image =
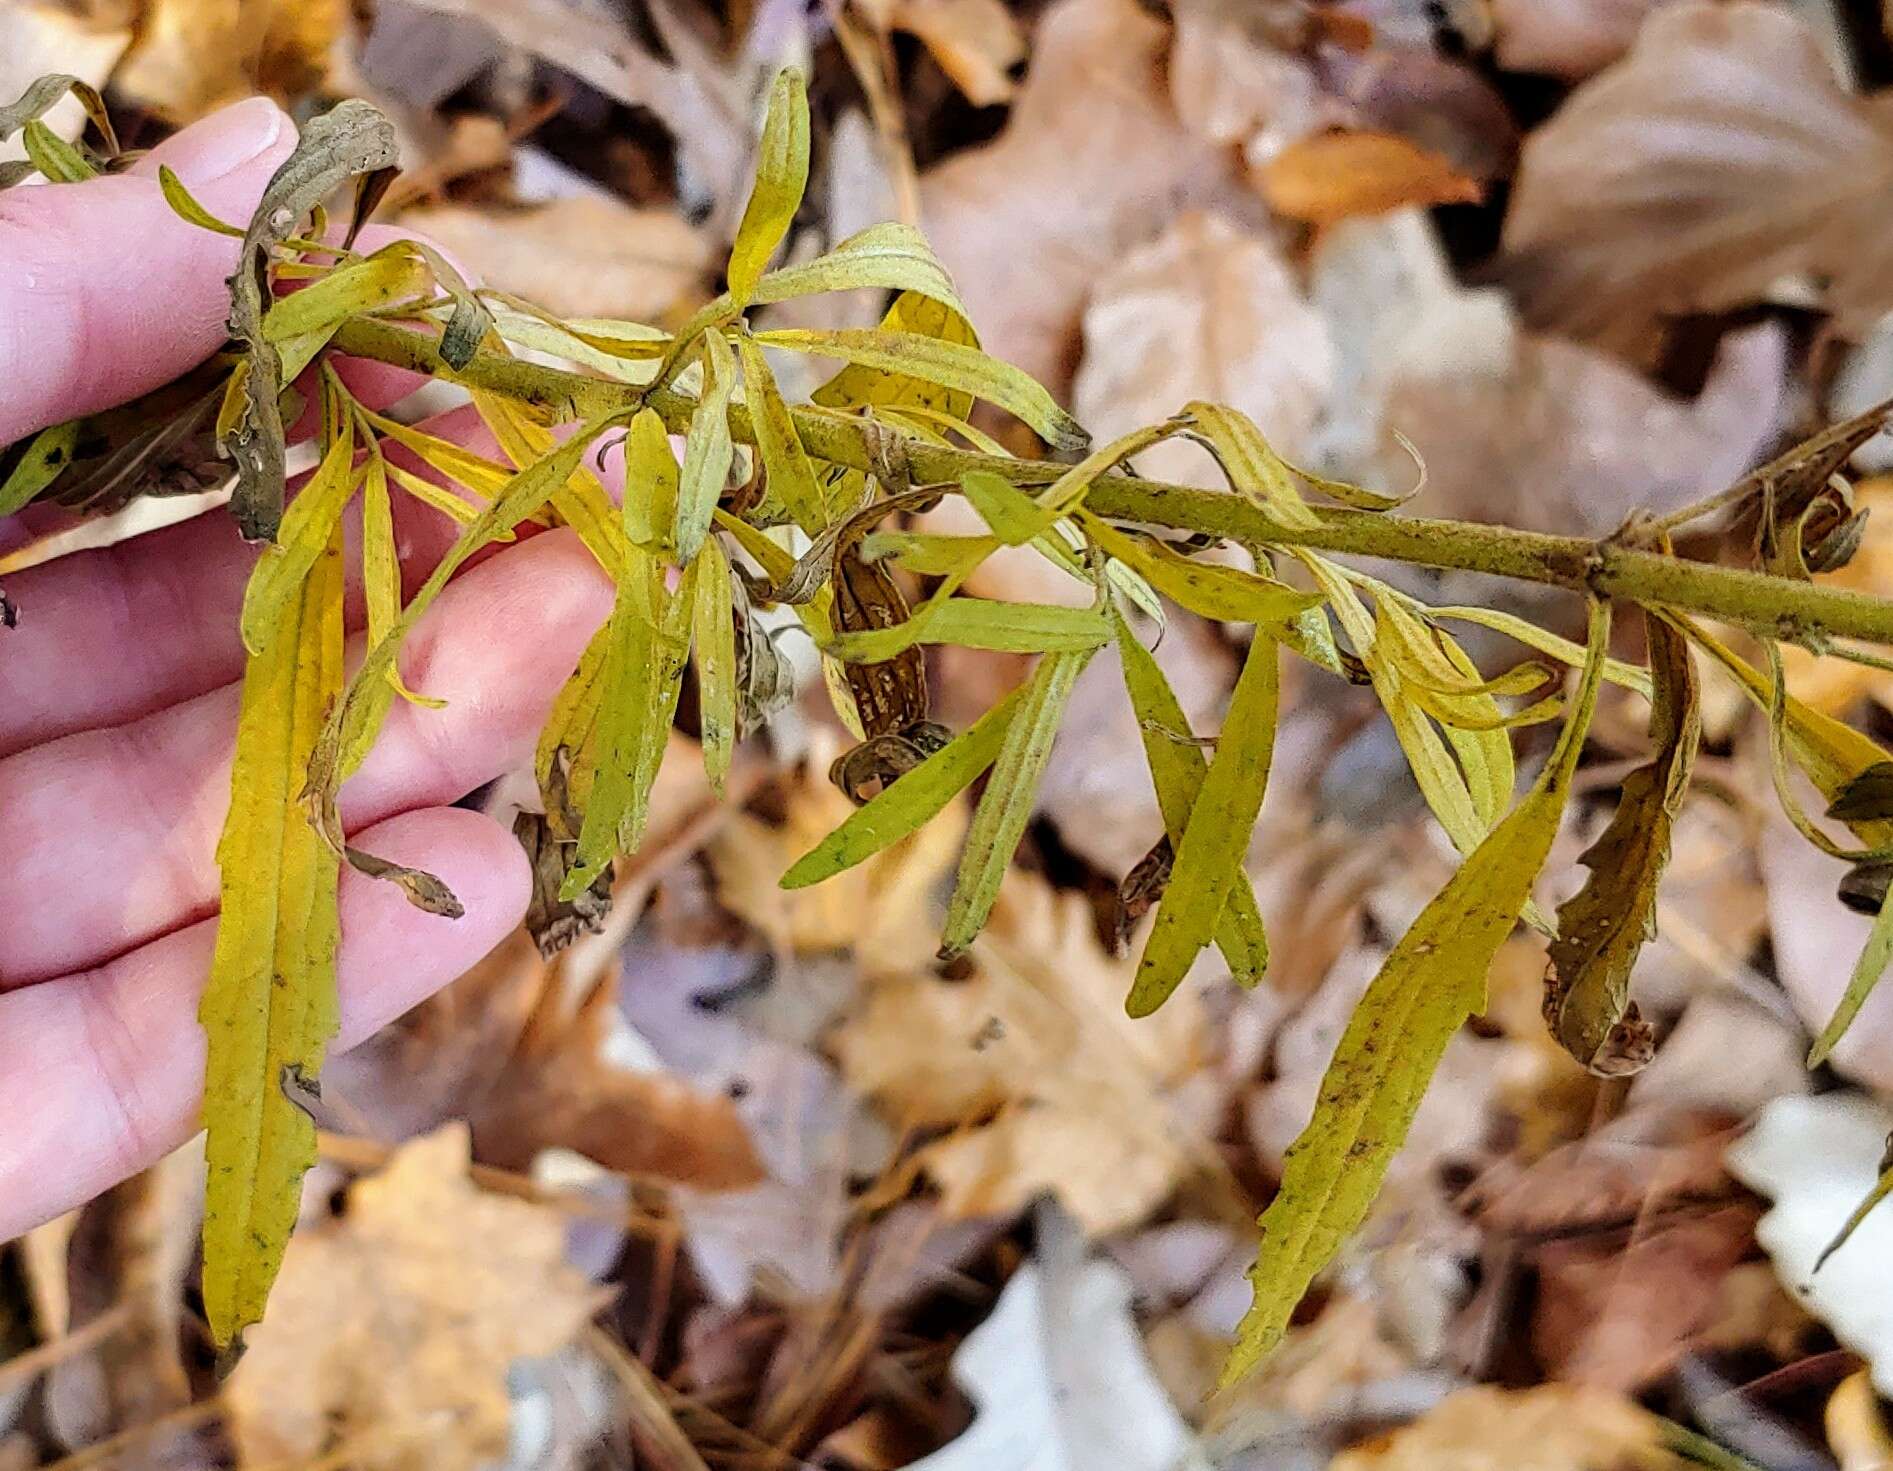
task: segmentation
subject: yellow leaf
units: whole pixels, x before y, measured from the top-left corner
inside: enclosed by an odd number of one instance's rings
[[[1324,1077],[1313,1116],[1286,1156],[1280,1188],[1260,1222],[1261,1252],[1251,1274],[1255,1297],[1222,1373],[1226,1385],[1251,1370],[1276,1346],[1305,1292],[1367,1213],[1390,1161],[1402,1143],[1438,1060],[1460,1025],[1484,1004],[1487,968],[1514,926],[1557,831],[1595,702],[1609,630],[1608,607],[1592,604],[1588,658],[1563,732],[1540,777],[1514,811],[1496,826],[1397,942],[1353,1014]]]
[[[755,182],[732,247],[726,273],[732,303],[738,311],[747,306],[768,262],[784,238],[804,195],[809,165],[809,120],[805,84],[800,72],[786,67],[775,78],[758,152]]]
[[[210,977],[199,1011],[209,1042],[204,1115],[208,1169],[203,1282],[206,1315],[218,1345],[228,1345],[261,1314],[299,1208],[301,1176],[314,1159],[314,1127],[293,1093],[316,1077],[337,1018],[333,971],[338,934],[336,903],[339,858],[297,808],[296,798],[326,712],[343,688],[342,555],[339,527],[329,536],[261,638],[244,675],[229,811],[217,855],[221,873],[221,911]]]

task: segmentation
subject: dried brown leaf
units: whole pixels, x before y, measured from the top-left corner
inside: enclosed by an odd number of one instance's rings
[[[1437,1471],[1441,1467],[1503,1466],[1509,1471],[1587,1471],[1608,1466],[1614,1471],[1681,1471],[1686,1463],[1663,1448],[1660,1422],[1628,1398],[1612,1391],[1545,1383],[1523,1391],[1481,1386],[1458,1391],[1414,1422],[1378,1440],[1335,1457],[1329,1471]]]
[[[1445,158],[1393,133],[1357,131],[1324,134],[1297,141],[1268,162],[1258,173],[1263,196],[1278,213],[1319,227],[1351,216],[1376,214],[1403,206],[1478,202],[1483,192],[1477,180],[1460,175]]]

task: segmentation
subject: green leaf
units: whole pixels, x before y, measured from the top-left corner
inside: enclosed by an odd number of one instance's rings
[[[602,874],[615,855],[635,851],[648,820],[650,793],[666,748],[689,650],[689,635],[695,600],[694,584],[701,564],[694,563],[675,593],[664,590],[664,564],[653,555],[635,547],[629,552],[611,621],[596,742],[596,766],[573,867],[559,895],[568,902],[579,896]]]
[[[739,718],[732,570],[720,543],[714,538],[705,538],[700,549],[695,601],[692,614],[698,688],[699,726],[706,773],[716,794],[722,795],[730,767]]]
[[[368,639],[371,646],[386,636],[399,620],[401,610],[402,574],[394,530],[387,464],[373,441],[362,479],[362,568]],[[396,693],[413,704],[430,709],[445,708],[446,701],[419,695],[405,687],[395,666],[388,669],[387,679]]]
[[[173,211],[189,224],[219,234],[241,239],[245,233],[243,229],[219,219],[198,201],[168,165],[160,164],[158,174],[162,194]]]
[[[850,815],[783,875],[781,887],[792,890],[818,883],[860,863],[915,832],[936,815],[995,761],[1014,720],[1024,705],[1030,686],[1020,685],[953,741],[901,776]]]
[[[1022,835],[1035,810],[1037,790],[1074,682],[1094,652],[1090,649],[1047,654],[1024,686],[1024,697],[1016,714],[1009,720],[986,787],[970,823],[956,881],[943,924],[940,952],[944,958],[964,951],[985,924]]]
[[[1825,1062],[1846,1033],[1868,998],[1877,986],[1893,956],[1893,886],[1875,918],[1842,997],[1833,1014],[1810,1050],[1806,1065],[1812,1069]]]
[[[734,456],[728,416],[736,375],[735,360],[721,332],[704,333],[703,364],[704,386],[692,416],[686,440],[676,512],[675,541],[678,559],[687,564],[704,544],[716,506],[723,493]]]
[[[775,78],[758,151],[755,183],[734,240],[726,273],[732,305],[737,312],[747,307],[766,266],[787,233],[805,192],[809,165],[809,121],[805,84],[800,71],[784,68]]]
[[[911,291],[944,305],[964,318],[965,310],[946,271],[919,230],[906,223],[889,221],[873,225],[841,241],[830,251],[804,263],[784,267],[761,276],[750,298],[750,304],[763,305],[820,293],[857,289]]]
[[[785,329],[755,333],[757,342],[782,349],[836,358],[861,367],[918,378],[977,397],[1007,410],[1037,432],[1052,447],[1063,450],[1082,449],[1090,440],[1086,431],[1059,406],[1047,390],[1020,370],[973,348],[919,333],[882,329],[819,330]]]
[[[78,442],[80,421],[71,420],[42,430],[24,444],[0,485],[0,516],[10,515],[25,506],[55,481],[71,462]]]
[[[1185,406],[1184,413],[1189,416],[1221,465],[1233,489],[1285,526],[1307,530],[1320,524],[1319,518],[1307,507],[1293,481],[1289,465],[1276,454],[1253,421],[1236,409],[1196,400]]]
[[[805,532],[817,537],[830,521],[829,509],[789,411],[759,346],[749,334],[737,337],[737,350],[741,361],[746,400],[755,437],[756,449],[768,478],[769,490]]]
[[[1429,1080],[1454,1032],[1484,1004],[1487,968],[1514,925],[1557,832],[1597,695],[1609,629],[1608,608],[1592,603],[1586,667],[1558,743],[1533,788],[1467,860],[1395,945],[1356,1009],[1327,1069],[1311,1120],[1285,1157],[1281,1186],[1260,1222],[1261,1250],[1251,1274],[1255,1297],[1221,1375],[1226,1386],[1253,1369],[1277,1345],[1304,1293],[1367,1213],[1392,1158],[1403,1142]]]
[[[680,472],[663,419],[653,410],[645,407],[632,421],[624,443],[625,482],[621,514],[626,535],[631,541],[652,551],[670,546],[679,496]]]
[[[350,98],[315,119],[304,128],[297,148],[270,179],[245,234],[236,269],[230,279],[232,302],[228,326],[232,337],[247,351],[249,367],[244,384],[244,413],[226,443],[238,469],[231,505],[241,532],[250,540],[273,540],[282,515],[285,492],[286,441],[279,400],[285,380],[277,347],[265,334],[264,319],[272,303],[270,266],[273,249],[292,234],[303,217],[346,179],[393,165],[399,155],[392,123],[370,104]]]
[[[208,1172],[202,1287],[207,1321],[219,1346],[231,1345],[247,1325],[259,1320],[299,1211],[301,1177],[315,1158],[314,1127],[292,1092],[313,1083],[337,1023],[335,976],[338,857],[296,808],[295,798],[326,710],[343,686],[342,549],[339,529],[334,529],[245,669],[231,782],[231,801],[217,855],[221,876],[220,912],[209,980],[198,1014],[209,1038],[204,1110]]]
[[[289,605],[298,598],[303,581],[327,547],[344,508],[358,481],[353,466],[354,442],[352,419],[342,431],[334,435],[316,472],[293,501],[283,519],[278,542],[265,548],[247,583],[241,617],[241,631],[246,648],[254,655],[262,650]]]
[[[1644,942],[1655,935],[1658,886],[1669,859],[1673,821],[1683,802],[1700,737],[1700,700],[1695,670],[1686,640],[1676,628],[1653,615],[1646,619],[1655,692],[1649,726],[1656,757],[1625,777],[1618,805],[1607,828],[1578,860],[1591,871],[1583,888],[1558,909],[1558,934],[1550,946],[1545,1013],[1552,1034],[1582,1065],[1605,1077],[1639,1069],[1653,1053],[1652,1033],[1628,994],[1632,970]]]
[[[1583,646],[1546,631],[1516,615],[1496,610],[1462,606],[1435,606],[1427,609],[1431,619],[1471,623],[1502,634],[1574,668],[1582,667],[1586,659]],[[1648,669],[1612,658],[1605,661],[1603,676],[1606,681],[1650,699],[1652,695],[1652,680]]]
[[[280,349],[287,341],[307,334],[329,333],[346,317],[419,296],[429,290],[430,276],[424,262],[392,247],[339,266],[300,289],[278,298],[263,320],[263,336]]]
[[[1874,1186],[1854,1210],[1835,1236],[1827,1245],[1816,1260],[1813,1270],[1818,1272],[1828,1258],[1843,1246],[1872,1211],[1893,1193],[1893,1140],[1889,1140],[1888,1150],[1881,1163],[1881,1172]]]
[[[78,148],[61,137],[42,122],[36,119],[27,123],[22,131],[22,145],[27,158],[44,178],[51,184],[68,184],[81,182],[98,177],[99,172]]]
[[[1136,717],[1166,831],[1173,847],[1181,841],[1210,765],[1196,741],[1184,712],[1158,662],[1133,633],[1126,619],[1112,610],[1126,688]],[[1255,985],[1266,971],[1269,951],[1262,917],[1239,858],[1222,912],[1215,923],[1214,937],[1235,979],[1243,985]]]
[[[1086,535],[1107,553],[1130,566],[1159,593],[1188,610],[1213,619],[1244,622],[1278,631],[1321,602],[1319,597],[1302,592],[1260,574],[1188,558],[1157,542],[1122,532],[1082,509],[1076,515]]]
[[[1276,641],[1258,629],[1233,692],[1214,757],[1208,763],[1175,849],[1172,871],[1125,1004],[1132,1017],[1151,1015],[1177,989],[1200,951],[1218,931],[1225,914],[1240,913],[1229,901],[1236,886],[1248,888],[1243,862],[1267,785],[1278,714],[1280,654]]]
[[[954,596],[936,604],[926,605],[909,620],[889,628],[838,635],[828,647],[835,656],[849,662],[877,662],[916,644],[948,645],[993,651],[1023,653],[1094,649],[1110,638],[1109,625],[1100,610],[1053,605],[1004,602]]]
[[[962,493],[1005,545],[1018,546],[1032,541],[1047,531],[1062,513],[1056,506],[1045,506],[996,473],[975,470],[961,476]]]
[[[822,407],[841,409],[893,409],[916,414],[938,414],[952,421],[963,421],[972,411],[975,395],[917,376],[849,364],[811,395],[811,402]],[[883,331],[920,335],[972,350],[978,349],[978,334],[958,306],[912,289],[897,297],[879,323]],[[850,504],[859,495],[846,498]]]

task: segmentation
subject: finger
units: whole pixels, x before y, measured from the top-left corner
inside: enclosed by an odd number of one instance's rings
[[[0,194],[0,381],[0,445],[56,422],[123,402],[173,379],[207,357],[225,339],[229,276],[237,259],[238,241],[187,224],[170,209],[157,182],[157,166],[168,163],[205,206],[221,217],[246,221],[273,172],[294,146],[294,127],[275,104],[259,97],[226,109],[172,137],[127,173],[70,185],[16,188]]]
[[[205,1043],[195,1015],[215,943],[214,917],[178,931],[98,968],[0,996],[0,1228],[1,1242],[81,1203],[182,1145],[196,1128],[203,1086]],[[484,815],[445,807],[396,816],[361,835],[372,850],[441,875],[461,898],[467,913],[453,921],[414,909],[393,886],[344,871],[340,891],[342,938],[336,963],[341,1022],[336,1051],[355,1045],[476,963],[520,922],[527,900],[530,875],[518,842]]]
[[[217,510],[115,545],[74,553],[6,578],[8,598],[21,610],[19,627],[0,633],[0,759],[83,730],[126,723],[238,679],[245,659],[236,616],[257,551],[239,536],[227,513]],[[395,489],[393,496],[397,549],[410,593],[432,571],[461,531],[455,520]],[[418,427],[492,458],[499,448],[470,407],[428,419]],[[386,444],[389,459],[478,505],[471,495],[397,445]],[[359,510],[350,509],[350,592],[358,589]]]
[[[230,685],[130,724],[77,734],[0,761],[0,854],[6,855],[7,883],[0,891],[0,987],[19,985],[95,965],[213,911],[218,890],[214,850],[228,802],[229,766],[238,690]],[[417,627],[402,665],[410,688],[448,700],[446,709],[430,710],[395,701],[377,746],[343,792],[342,817],[351,830],[406,809],[450,802],[529,758],[548,707],[612,604],[611,584],[573,534],[565,530],[532,538],[453,582]]]

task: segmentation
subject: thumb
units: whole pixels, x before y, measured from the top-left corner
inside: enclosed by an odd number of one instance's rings
[[[184,223],[165,202],[157,178],[159,164],[169,165],[209,211],[235,223],[246,222],[271,175],[293,148],[295,130],[286,115],[267,99],[255,98],[225,109],[177,134],[126,173],[70,185],[17,187],[0,193],[0,446],[55,422],[115,405],[175,378],[208,356],[224,339],[228,300],[226,280],[236,264],[238,241]]]

